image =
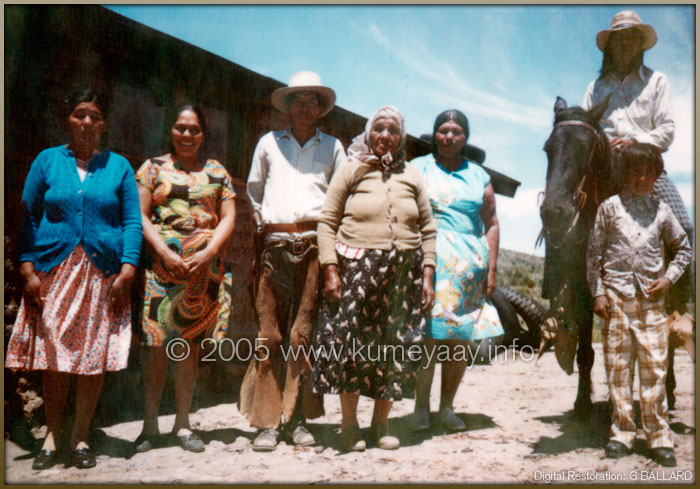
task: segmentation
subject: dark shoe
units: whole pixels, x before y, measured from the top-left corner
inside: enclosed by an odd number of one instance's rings
[[[653,448],[653,459],[660,465],[668,467],[676,467],[676,460],[673,448],[663,447]]]
[[[440,422],[445,429],[452,432],[462,431],[466,430],[466,426],[464,422],[456,416],[451,408],[443,408],[439,414],[439,418]]]
[[[617,459],[629,454],[629,449],[623,444],[619,442],[610,440],[605,448],[605,457],[610,458]]]
[[[146,435],[142,433],[138,437],[134,442],[135,450],[138,453],[142,453],[147,452],[153,449],[155,445],[155,441],[156,437],[155,435]]]
[[[46,450],[41,450],[37,457],[34,460],[32,467],[33,470],[44,470],[49,468],[56,464],[56,450],[50,450],[44,449]]]
[[[266,452],[273,451],[276,447],[278,443],[278,437],[279,433],[275,428],[271,428],[260,431],[253,443],[253,451],[264,451]]]
[[[80,448],[73,451],[71,459],[71,465],[80,469],[84,469],[91,468],[96,466],[96,459],[91,449],[89,448]]]
[[[181,446],[184,450],[193,452],[198,453],[205,451],[205,446],[203,442],[199,436],[192,432],[186,435],[178,436],[177,437]]]
[[[430,415],[428,410],[424,408],[417,408],[414,412],[414,422],[413,431],[422,431],[430,429]]]

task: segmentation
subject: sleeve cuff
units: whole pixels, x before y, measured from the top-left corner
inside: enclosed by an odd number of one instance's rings
[[[423,265],[424,266],[432,266],[430,267],[436,268],[436,259],[435,255],[428,254],[424,254]]]
[[[668,268],[664,276],[670,280],[674,285],[678,280],[683,272],[677,265],[671,263]]]
[[[651,144],[655,146],[656,146],[655,140],[653,138],[646,134],[635,135],[633,138],[631,138],[634,142]]]
[[[19,256],[19,261],[20,263],[25,262],[30,262],[35,263],[35,259],[33,254],[31,253],[24,253]]]
[[[130,264],[136,267],[138,267],[139,263],[139,258],[134,259],[133,257],[122,257],[121,262],[121,264]]]
[[[332,264],[336,265],[338,264],[337,259],[336,255],[335,257],[335,252],[331,253],[333,254],[319,254],[319,261],[321,266],[323,266]]]
[[[593,284],[590,288],[592,297],[595,298],[599,296],[605,296],[605,289],[600,280],[598,280],[597,283]]]

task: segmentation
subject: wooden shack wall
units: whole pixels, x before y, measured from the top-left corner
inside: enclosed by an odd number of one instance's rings
[[[208,132],[203,151],[222,162],[234,177],[238,194],[236,230],[227,253],[237,278],[233,300],[248,301],[245,291],[250,289],[253,263],[251,209],[245,197],[245,182],[258,138],[268,131],[288,127],[288,118],[270,105],[270,93],[284,84],[96,5],[5,5],[5,213],[6,257],[16,263],[16,242],[22,186],[32,161],[42,149],[67,142],[63,122],[67,115],[62,101],[76,88],[90,88],[105,94],[111,106],[104,143],[106,147],[126,157],[135,169],[147,158],[167,152],[169,144],[169,131],[177,106],[188,99],[203,105],[208,123]],[[331,113],[319,121],[319,128],[341,140],[346,148],[363,129],[367,119],[336,106]],[[406,146],[409,159],[429,152],[429,143],[408,135]],[[248,334],[253,316],[246,301],[239,320]],[[17,282],[16,269],[10,268],[5,281]]]
[[[67,116],[63,101],[69,93],[78,88],[91,88],[106,95],[111,107],[104,142],[106,147],[126,157],[135,169],[148,157],[156,156],[168,150],[169,130],[177,106],[187,99],[204,106],[209,129],[203,151],[222,162],[234,177],[238,196],[236,232],[229,244],[228,257],[234,272],[234,335],[252,336],[255,329],[250,296],[253,268],[251,209],[245,197],[245,182],[256,142],[266,131],[287,127],[287,117],[270,106],[270,94],[282,84],[194,46],[145,26],[98,6],[47,6],[5,5],[5,213],[6,257],[16,265],[16,242],[22,187],[32,161],[42,149],[67,142],[63,122]],[[322,130],[336,136],[346,145],[364,128],[365,118],[337,107],[318,124]],[[10,266],[6,281],[17,282],[16,266]],[[14,286],[10,293],[16,295],[20,289]]]

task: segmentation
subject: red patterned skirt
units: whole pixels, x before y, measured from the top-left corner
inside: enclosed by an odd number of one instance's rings
[[[42,312],[34,305],[27,306],[22,300],[9,343],[6,356],[6,368],[23,370],[48,370],[74,374],[91,375],[124,369],[127,365],[131,336],[131,317],[129,304],[120,311],[110,311],[107,294],[117,275],[106,278],[90,260],[80,244],[60,264],[48,273],[36,272],[41,281],[41,294],[44,306]]]

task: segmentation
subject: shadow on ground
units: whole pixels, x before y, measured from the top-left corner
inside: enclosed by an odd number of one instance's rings
[[[607,442],[610,422],[610,404],[606,401],[593,404],[589,415],[585,417],[575,416],[573,410],[558,416],[539,417],[534,419],[549,424],[559,424],[562,435],[556,438],[542,437],[533,445],[533,454],[558,454],[573,451],[582,448],[603,448]]]
[[[431,413],[431,429],[419,431],[413,429],[414,423],[412,414],[390,418],[388,424],[388,434],[399,439],[401,447],[407,447],[419,445],[425,441],[436,436],[448,435],[453,433],[444,429],[439,425],[436,413]],[[340,425],[327,423],[313,423],[308,426],[321,446],[334,449],[342,453],[346,453],[342,447]],[[458,417],[466,424],[467,429],[461,433],[496,427],[491,417],[478,413],[457,413]],[[369,427],[363,427],[360,432],[367,442],[367,448],[374,448],[375,446],[370,438]]]
[[[104,385],[91,424],[93,430],[105,426],[143,419],[145,389],[143,363],[139,355],[141,349],[135,348],[131,353],[129,367],[122,371],[106,373]],[[191,412],[224,403],[234,403],[238,401],[240,386],[246,365],[235,364],[219,361],[209,363],[201,362],[197,382],[193,396]],[[35,456],[43,443],[43,438],[37,440],[32,431],[45,424],[43,403],[42,402],[31,425],[24,417],[16,416],[11,423],[5,422],[6,437]],[[173,374],[173,362],[169,362],[169,371],[163,391],[159,415],[175,414],[175,380]],[[72,376],[67,398],[63,434],[62,446],[66,446],[75,417],[75,376]],[[113,447],[119,444],[115,442],[109,445]],[[40,385],[41,378],[36,382]]]
[[[533,454],[558,454],[573,451],[582,448],[594,448],[603,450],[609,439],[609,429],[611,421],[611,406],[609,401],[594,403],[590,415],[586,417],[578,417],[574,415],[573,411],[569,411],[559,416],[541,417],[536,419],[544,423],[559,424],[562,435],[556,438],[542,437],[533,445]],[[671,422],[670,427],[673,432],[680,435],[695,435],[695,428],[680,422]],[[644,455],[648,455],[649,450],[644,439],[637,437],[632,448],[632,452]],[[641,429],[641,413],[639,401],[634,401],[635,421],[637,427]],[[672,412],[669,417],[673,420]]]

